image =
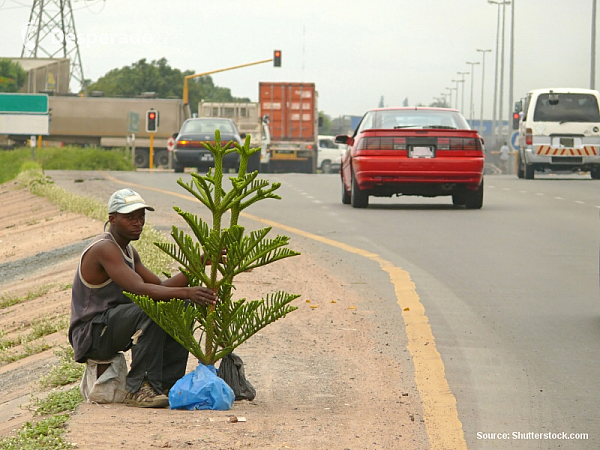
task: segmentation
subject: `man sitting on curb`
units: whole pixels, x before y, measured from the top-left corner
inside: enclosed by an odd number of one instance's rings
[[[157,301],[168,301],[173,298],[188,299],[194,303],[204,305],[216,303],[216,296],[210,289],[203,287],[188,287],[188,281],[184,274],[180,273],[164,281],[144,266],[137,251],[129,243],[140,238],[145,222],[145,212],[155,210],[146,204],[140,195],[130,189],[122,189],[112,194],[108,202],[109,230],[96,237],[82,253],[72,288],[71,317],[69,331],[69,340],[74,349],[76,362],[84,363],[88,359],[109,360],[121,351],[132,350],[131,366],[126,378],[126,394],[124,403],[131,406],[160,408],[169,406],[168,398],[165,394],[185,373],[189,353],[142,311],[123,291],[148,296]]]

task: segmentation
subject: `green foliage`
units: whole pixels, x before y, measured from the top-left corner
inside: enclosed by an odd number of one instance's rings
[[[5,58],[0,58],[0,92],[7,93],[11,93],[18,92],[19,90],[24,84],[27,78],[27,73],[18,62],[13,62],[9,59]]]
[[[32,398],[31,404],[27,407],[30,411],[34,411],[34,416],[41,415],[57,414],[62,412],[73,411],[83,400],[78,385],[66,391],[56,391],[49,394],[44,398]]]
[[[40,297],[44,295],[50,291],[54,286],[53,284],[47,284],[37,288],[33,290],[28,291],[24,296],[13,296],[2,294],[0,297],[0,309],[4,308],[20,303],[35,299]]]
[[[43,147],[35,150],[36,160],[44,170],[106,170],[127,171],[135,169],[124,149],[119,149],[107,150],[96,147],[84,147],[69,146],[61,148],[51,147]]]
[[[319,116],[321,120],[320,121],[321,123],[318,128],[318,134],[321,135],[329,135],[333,133],[331,133],[332,127],[332,120],[330,116],[321,111],[319,111]]]
[[[243,146],[230,142],[222,146],[218,129],[215,133],[215,145],[208,142],[202,144],[214,155],[214,167],[205,176],[192,172],[192,180],[186,184],[179,178],[178,183],[212,212],[212,227],[197,216],[175,207],[177,212],[192,230],[193,236],[188,235],[174,226],[171,234],[175,243],[156,243],[158,247],[178,262],[182,271],[186,275],[191,286],[203,285],[217,293],[218,301],[216,306],[189,305],[180,299],[174,299],[169,302],[156,302],[146,296],[128,294],[147,314],[205,365],[213,364],[267,325],[297,309],[290,303],[299,296],[280,292],[269,295],[259,300],[233,299],[234,277],[244,272],[299,254],[288,248],[289,239],[286,235],[268,239],[270,227],[245,233],[245,228],[237,224],[241,211],[258,201],[270,198],[279,199],[275,192],[281,184],[257,179],[258,172],[246,173],[249,156],[261,148],[250,148],[250,140],[248,136]],[[230,178],[232,188],[227,192],[223,187],[223,157],[232,152],[239,152],[241,160],[238,175]],[[229,227],[223,227],[221,221],[226,213],[230,214]],[[195,332],[200,332],[200,339],[196,341]]]
[[[160,98],[182,98],[184,80],[185,76],[192,75],[197,72],[189,70],[183,72],[178,69],[171,68],[167,63],[167,59],[163,58],[149,63],[144,59],[120,69],[113,69],[88,87],[88,91],[103,91],[106,97],[135,97],[145,92],[154,92]],[[249,99],[233,97],[229,88],[217,87],[210,76],[201,77],[192,79],[188,82],[189,96],[189,103],[193,112],[197,112],[197,105],[200,100],[231,102],[249,101]]]
[[[65,147],[44,147],[34,149],[35,159],[32,161],[32,148],[19,148],[12,150],[0,150],[0,184],[15,179],[19,173],[33,169],[42,170],[111,170],[126,171],[135,170],[130,157],[122,149],[108,150],[97,148],[69,146]]]
[[[76,382],[82,378],[85,368],[83,364],[76,363],[74,359],[74,349],[70,345],[66,346],[62,346],[53,352],[60,358],[58,363],[52,366],[49,373],[41,377],[39,381],[39,388],[57,387],[67,385]]]
[[[16,436],[0,438],[0,448],[7,450],[46,450],[50,449],[57,450],[68,449],[72,448],[71,444],[65,442],[61,435],[63,434],[65,424],[69,418],[68,414],[61,414],[49,417],[37,422],[26,422],[24,426],[18,431]]]

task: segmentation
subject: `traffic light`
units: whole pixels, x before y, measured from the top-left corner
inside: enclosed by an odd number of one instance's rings
[[[274,67],[281,67],[281,51],[279,50],[274,50],[274,54],[273,61]]]
[[[519,128],[520,114],[519,112],[515,111],[512,116],[512,129],[517,129]]]
[[[159,122],[159,115],[158,111],[154,110],[148,110],[146,114],[146,132],[156,132],[158,128]]]

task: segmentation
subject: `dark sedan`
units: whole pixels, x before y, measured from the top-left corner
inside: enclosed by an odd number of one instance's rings
[[[224,118],[193,118],[185,121],[182,126],[175,143],[175,147],[173,151],[173,167],[175,172],[183,172],[185,167],[196,167],[199,172],[206,172],[210,167],[214,167],[214,159],[212,154],[202,144],[202,142],[210,142],[214,144],[215,132],[218,128],[220,132],[222,146],[231,140],[235,143],[243,144],[243,139],[246,134],[240,134],[235,124],[232,120]],[[240,162],[240,156],[237,152],[233,152],[225,156],[223,166],[225,170],[231,169],[238,170]]]

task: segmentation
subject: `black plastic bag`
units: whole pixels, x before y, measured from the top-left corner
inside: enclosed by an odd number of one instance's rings
[[[253,400],[256,395],[256,391],[249,381],[245,377],[245,372],[242,359],[233,353],[230,353],[222,358],[217,375],[227,383],[234,392],[236,401],[241,400]]]

